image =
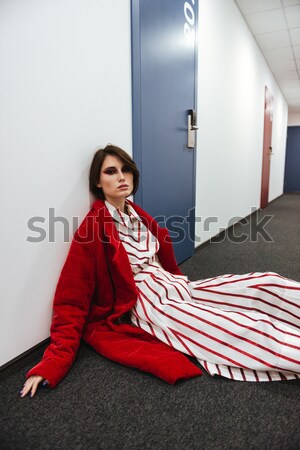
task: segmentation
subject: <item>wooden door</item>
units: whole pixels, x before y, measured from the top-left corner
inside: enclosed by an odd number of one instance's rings
[[[272,151],[272,131],[273,109],[274,99],[268,87],[266,85],[265,90],[264,117],[264,130],[263,147],[262,170],[261,193],[261,209],[265,208],[268,205],[269,189],[270,167]]]

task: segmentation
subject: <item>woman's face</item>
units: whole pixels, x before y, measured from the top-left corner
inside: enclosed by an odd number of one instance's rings
[[[130,167],[125,164],[122,160],[115,156],[111,155],[107,155],[104,160],[100,171],[99,182],[97,186],[102,188],[105,197],[107,201],[115,206],[119,206],[131,193],[133,190],[133,174]]]

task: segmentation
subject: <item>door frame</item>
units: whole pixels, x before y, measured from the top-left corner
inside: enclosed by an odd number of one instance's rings
[[[140,61],[141,46],[139,39],[134,40],[132,36],[136,35],[140,36],[140,0],[131,0],[131,53],[132,57],[131,61],[132,73],[131,81],[132,87],[132,140],[133,156],[136,164],[139,168],[141,177],[143,176],[142,169],[142,151],[135,151],[135,149],[142,149],[141,128],[142,123],[141,118],[141,86]],[[142,204],[142,186],[141,183],[138,190],[134,197],[134,201],[140,205]]]

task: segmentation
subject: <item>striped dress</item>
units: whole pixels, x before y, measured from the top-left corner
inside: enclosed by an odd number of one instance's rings
[[[159,242],[145,226],[133,208],[127,203],[129,215],[123,213],[106,202],[107,207],[114,220],[121,240],[127,252],[139,295],[131,317],[133,323],[162,341],[180,351],[196,358],[210,375],[218,375],[239,381],[274,381],[300,378],[300,283],[271,272],[263,273],[256,272],[240,275],[229,274],[192,282],[185,276],[172,274],[163,269],[157,257]]]

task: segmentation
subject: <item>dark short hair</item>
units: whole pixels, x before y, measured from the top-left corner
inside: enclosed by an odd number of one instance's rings
[[[111,155],[117,157],[125,164],[130,168],[133,174],[133,190],[131,194],[135,194],[138,188],[139,184],[139,172],[137,168],[135,163],[128,153],[127,153],[121,148],[111,144],[107,144],[105,148],[98,149],[94,155],[91,165],[90,169],[89,180],[89,187],[92,194],[98,199],[105,200],[105,197],[102,189],[97,186],[99,179],[101,170],[104,160],[107,155]]]

